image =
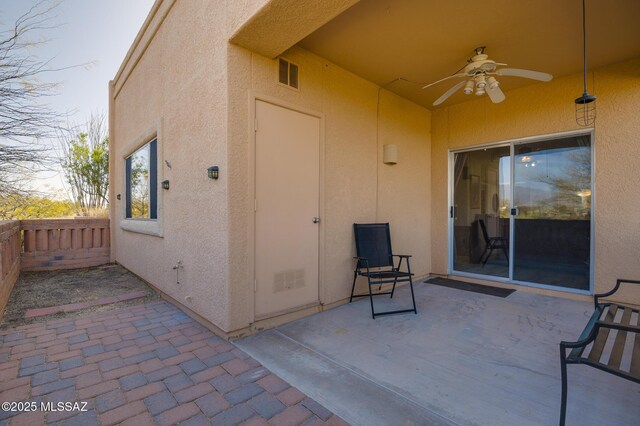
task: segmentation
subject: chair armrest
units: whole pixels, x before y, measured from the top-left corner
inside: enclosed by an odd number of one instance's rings
[[[568,348],[572,349],[581,348],[585,347],[596,338],[597,334],[597,323],[601,313],[597,308],[590,318],[587,324],[583,330],[577,341],[560,341],[560,347],[562,358],[566,358],[566,349]]]
[[[397,255],[393,254],[390,256],[399,258],[398,265],[394,269],[397,271],[399,271],[402,265],[402,261],[406,258],[407,270],[410,274],[411,273],[410,262],[411,255]]]
[[[354,256],[353,259],[356,260],[357,260],[357,268],[359,269],[363,267],[364,266],[367,270],[368,272],[369,268],[369,265],[368,260],[366,257]],[[362,261],[362,265],[361,263]]]
[[[597,309],[598,303],[598,299],[601,298],[610,296],[617,292],[619,288],[621,283],[640,284],[640,280],[618,279],[617,279],[616,283],[613,289],[609,291],[604,293],[594,294],[594,305]]]

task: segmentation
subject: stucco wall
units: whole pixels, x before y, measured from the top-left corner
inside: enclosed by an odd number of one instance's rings
[[[227,203],[226,62],[226,14],[224,2],[202,1],[174,2],[160,27],[152,23],[147,33],[157,32],[131,72],[116,81],[115,99],[111,107],[111,145],[113,194],[121,194],[121,201],[112,196],[113,251],[116,261],[221,328],[228,329]],[[170,180],[170,190],[159,189],[159,213],[163,227],[163,238],[123,230],[120,226],[125,209],[124,158],[156,132],[158,136],[158,181]],[[217,164],[222,172],[217,182],[207,177],[207,167]],[[183,262],[178,285],[173,267],[179,261]],[[173,3],[163,2],[160,9]],[[171,163],[170,169],[164,160]]]
[[[597,95],[597,118],[595,126],[595,195],[595,268],[594,281],[596,293],[612,287],[617,277],[640,278],[640,215],[640,199],[637,195],[640,184],[640,174],[635,172],[637,160],[640,156],[638,105],[640,97],[640,58],[627,62],[608,66],[590,73],[589,86],[591,92]],[[431,228],[432,256],[432,272],[446,275],[448,246],[447,228],[448,214],[447,184],[448,150],[493,142],[579,129],[575,121],[573,100],[582,93],[582,75],[572,75],[508,92],[506,100],[500,104],[492,104],[487,97],[437,110],[432,113],[432,224]],[[636,287],[620,294],[620,299],[640,305],[640,292]]]
[[[412,267],[419,276],[430,272],[430,130],[430,112],[385,90],[380,91],[380,107],[377,115],[378,90],[377,86],[332,64],[296,46],[282,55],[300,66],[300,91],[293,90],[277,84],[277,62],[235,46],[229,46],[229,122],[229,228],[231,327],[238,330],[253,321],[253,291],[251,267],[251,227],[253,202],[251,195],[250,145],[253,141],[252,129],[249,123],[253,96],[266,96],[293,106],[323,114],[325,124],[323,146],[324,167],[321,184],[323,204],[321,208],[320,301],[325,304],[339,301],[349,296],[353,269],[352,257],[355,253],[352,226],[354,222],[391,222],[394,251],[413,255]],[[382,164],[382,150],[385,143],[398,144],[399,163],[393,166]]]
[[[300,66],[300,91],[292,90],[277,84],[277,62],[225,42],[232,31],[265,2],[245,1],[235,5],[205,1],[175,2],[167,0],[156,4],[159,16],[152,18],[137,47],[113,86],[111,111],[113,254],[116,261],[227,332],[246,328],[253,320],[254,306],[252,272],[252,168],[250,161],[252,94],[260,94],[324,115],[323,205],[320,300],[327,305],[348,297],[353,268],[351,257],[355,254],[352,231],[353,222],[391,221],[395,251],[414,255],[412,267],[419,276],[430,272],[429,222],[430,172],[429,111],[381,89],[378,104],[378,87],[302,49],[293,47],[285,56]],[[159,210],[162,237],[126,231],[120,225],[124,218],[124,158],[157,132],[159,147],[158,181],[170,180],[170,191],[160,189]],[[381,163],[384,143],[398,144],[400,163],[391,167]],[[207,179],[206,167],[220,165],[220,180]],[[181,260],[183,265],[178,286],[173,266]]]

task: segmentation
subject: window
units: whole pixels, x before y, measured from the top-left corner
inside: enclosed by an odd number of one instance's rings
[[[157,220],[157,140],[153,139],[125,159],[126,181],[126,213],[125,217],[128,219],[144,219]]]

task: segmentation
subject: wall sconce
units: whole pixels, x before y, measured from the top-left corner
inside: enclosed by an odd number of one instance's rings
[[[163,180],[161,184],[163,189],[168,190],[170,188],[170,184],[169,180]]]
[[[383,147],[383,163],[386,164],[391,164],[389,165],[395,164],[398,162],[398,158],[397,145],[393,144],[385,144]]]
[[[219,176],[219,167],[217,166],[212,166],[207,169],[208,173],[208,177],[211,179],[213,179],[217,180]]]

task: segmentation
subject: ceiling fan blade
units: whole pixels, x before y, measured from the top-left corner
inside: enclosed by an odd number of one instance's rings
[[[548,81],[552,80],[553,76],[551,74],[540,72],[528,70],[511,68],[504,68],[496,71],[496,75],[507,76],[513,76],[527,78],[536,80],[541,81]]]
[[[447,99],[452,95],[459,89],[466,84],[466,81],[462,81],[457,84],[450,89],[446,92],[439,98],[433,103],[433,106],[437,106],[444,102]]]
[[[499,86],[494,87],[496,88],[490,89],[492,88],[487,88],[486,92],[489,97],[493,103],[499,103],[505,100],[505,96],[503,92]]]
[[[451,75],[439,80],[426,85],[421,88],[424,89],[425,89],[430,87],[434,85],[444,81],[452,78],[465,77],[467,76],[466,73],[459,73],[457,74]]]

